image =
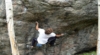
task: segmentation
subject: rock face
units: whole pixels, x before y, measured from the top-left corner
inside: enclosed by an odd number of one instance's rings
[[[16,39],[18,43],[19,50],[21,55],[74,55],[80,52],[88,50],[94,47],[96,47],[97,43],[98,27],[98,15],[97,4],[97,0],[33,0],[13,0],[14,15],[15,31]],[[62,33],[66,34],[62,37],[57,39],[55,44],[56,45],[52,47],[48,47],[48,45],[43,46],[43,48],[37,49],[37,48],[30,51],[26,48],[26,44],[28,44],[30,43],[32,38],[36,36],[35,25],[35,21],[38,21],[40,26],[40,28],[44,28],[51,27],[53,28],[55,33],[60,34],[58,33]],[[0,0],[0,31],[1,29],[0,36],[0,54],[3,55],[11,55],[11,52],[9,38],[7,30],[6,18],[5,11],[5,7],[4,0]]]

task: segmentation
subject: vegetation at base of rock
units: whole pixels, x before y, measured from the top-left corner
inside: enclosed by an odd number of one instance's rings
[[[87,52],[80,54],[77,55],[96,55],[96,51],[90,51],[92,52]]]

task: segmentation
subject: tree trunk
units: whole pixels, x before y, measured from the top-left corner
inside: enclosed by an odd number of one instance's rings
[[[6,16],[8,28],[8,32],[10,40],[11,47],[12,53],[12,55],[19,55],[19,53],[18,48],[16,44],[17,42],[16,43],[15,38],[14,27],[13,23],[14,25],[13,20],[13,11],[12,4],[12,0],[5,0],[6,10]],[[9,55],[9,54],[8,53],[8,55]]]
[[[98,0],[98,38],[97,43],[98,41],[97,46],[97,55],[100,55],[100,0]]]

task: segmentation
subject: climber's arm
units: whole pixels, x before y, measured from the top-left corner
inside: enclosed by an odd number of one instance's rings
[[[56,34],[56,37],[60,37],[64,35],[65,34]]]
[[[39,24],[40,23],[36,22],[36,30],[39,30]]]

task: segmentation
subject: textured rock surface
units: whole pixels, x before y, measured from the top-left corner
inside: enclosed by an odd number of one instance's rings
[[[79,52],[80,52],[91,49],[91,48],[96,47],[97,41],[97,33],[98,29],[97,26],[98,20],[98,16],[97,11],[98,13],[97,6],[97,0],[33,0],[13,0],[14,14],[15,31],[16,39],[18,43],[18,45],[20,52],[21,55],[40,55],[73,55]],[[34,28],[35,26],[35,21],[38,21],[40,23],[40,27],[42,28],[53,27],[55,33],[65,33],[65,36],[62,37],[57,39],[55,45],[56,46],[50,47],[46,46],[42,46],[44,47],[40,49],[37,48],[30,51],[26,48],[26,44],[29,44],[33,36],[36,36],[35,33],[36,32]],[[0,34],[0,53],[2,55],[6,55],[11,54],[10,44],[8,35],[7,30],[6,18],[5,11],[4,0],[0,0]]]

